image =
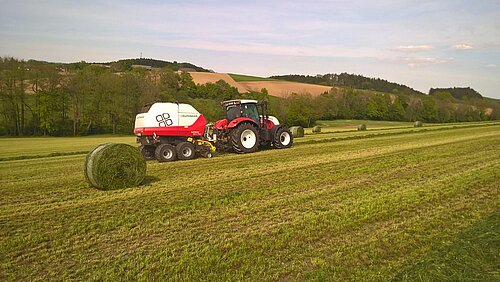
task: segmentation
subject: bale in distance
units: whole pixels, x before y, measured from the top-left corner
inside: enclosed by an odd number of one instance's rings
[[[312,132],[315,133],[320,133],[321,131],[321,127],[319,126],[315,126],[312,128]]]
[[[363,131],[367,130],[367,128],[366,124],[360,124],[359,126],[358,124],[357,130],[359,131]]]
[[[289,128],[294,138],[303,137],[304,137],[304,128],[300,126],[293,126]]]
[[[415,127],[422,127],[423,125],[424,124],[420,121],[415,121],[414,126]]]
[[[140,184],[144,180],[146,173],[146,162],[144,158],[135,147],[125,144],[115,144],[109,143],[98,146],[87,155],[84,166],[84,173],[87,180],[93,187],[103,190],[110,190],[136,186]]]

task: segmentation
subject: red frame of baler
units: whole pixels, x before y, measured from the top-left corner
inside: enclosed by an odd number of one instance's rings
[[[174,136],[185,137],[199,137],[203,136],[206,124],[206,120],[203,115],[200,115],[196,121],[192,125],[188,126],[176,126],[154,127],[142,127],[134,129],[134,134],[141,137],[144,136],[155,136],[153,135],[161,136],[176,137]]]

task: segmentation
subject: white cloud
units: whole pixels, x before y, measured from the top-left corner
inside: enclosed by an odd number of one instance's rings
[[[447,58],[427,57],[406,57],[402,59],[404,60],[403,61],[407,63],[408,66],[413,67],[418,67],[424,65],[434,64],[438,64],[449,63],[453,61],[453,58]]]
[[[464,43],[460,43],[462,44],[457,44],[450,47],[453,50],[466,50],[473,49],[473,46],[470,44]]]
[[[486,66],[486,67],[491,68],[495,68],[498,66],[495,64],[489,64],[487,65]]]
[[[406,45],[404,46],[398,46],[395,48],[397,51],[410,52],[419,52],[431,50],[434,48],[432,45]]]

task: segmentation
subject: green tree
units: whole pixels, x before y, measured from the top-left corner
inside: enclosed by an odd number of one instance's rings
[[[367,106],[367,114],[368,118],[377,120],[381,120],[388,117],[389,110],[388,109],[388,99],[386,99],[385,95],[381,94],[373,94],[368,101]]]
[[[39,101],[39,103],[36,109],[39,114],[40,118],[40,128],[44,135],[50,134],[51,135],[61,130],[62,124],[58,118],[60,111],[60,103],[61,97],[60,93],[56,92],[43,91],[39,91],[37,94]]]
[[[421,119],[422,118],[423,106],[422,102],[419,98],[415,98],[413,97],[411,98],[410,98],[405,109],[406,115],[407,120],[412,121],[416,121]]]
[[[194,98],[199,98],[195,95],[198,94],[196,90],[196,85],[192,79],[191,75],[187,72],[181,72],[179,76],[179,80],[180,86],[182,91],[186,92],[189,97]]]
[[[286,99],[286,110],[285,123],[291,126],[294,125],[299,125],[305,127],[311,127],[315,122],[317,118],[317,114],[314,110],[314,101],[311,95],[305,95],[293,94]]]
[[[404,108],[401,101],[399,97],[395,97],[392,103],[389,104],[388,109],[388,118],[389,120],[400,121],[404,120],[405,112]]]
[[[421,100],[423,101],[422,118],[424,121],[429,122],[437,122],[438,118],[438,109],[435,101],[436,100],[431,97],[425,97]]]

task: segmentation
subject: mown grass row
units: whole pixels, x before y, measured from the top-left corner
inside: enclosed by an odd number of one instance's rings
[[[122,136],[103,135],[99,136],[51,138],[49,137],[7,138],[0,138],[0,161],[7,161],[76,155],[85,154],[100,144],[107,143],[123,143],[137,146],[134,136]],[[383,127],[363,131],[359,131],[345,128],[340,130],[335,126],[347,124],[350,121],[338,121],[331,127],[323,128],[323,132],[316,134],[307,133],[305,137],[295,139],[295,144],[322,142],[328,142],[353,139],[379,137],[385,135],[390,135],[411,133],[432,130],[451,129],[456,128],[482,126],[486,126],[498,124],[497,122],[486,122],[451,124],[436,124],[422,128],[404,127],[398,127],[399,122],[391,122],[383,121],[373,122]]]
[[[287,150],[270,150],[248,155],[226,154],[213,159],[199,159],[185,162],[165,163],[149,162],[148,167],[148,183],[142,187],[115,191],[100,191],[87,187],[82,174],[83,156],[76,155],[28,160],[5,161],[0,163],[1,206],[0,221],[1,280],[45,280],[50,277],[88,279],[143,279],[168,278],[172,280],[260,280],[347,279],[372,280],[405,279],[410,268],[425,274],[426,268],[414,266],[436,250],[453,244],[461,232],[493,214],[499,208],[498,185],[500,166],[500,125],[493,126],[419,132],[366,139],[300,145]]]
[[[475,223],[469,228],[462,232],[450,243],[430,252],[416,263],[399,273],[394,280],[418,281],[498,281],[500,278],[499,268],[500,262],[499,248],[500,250],[500,211],[497,210],[491,215]]]
[[[333,132],[326,132],[314,134],[307,134],[303,137],[294,140],[295,145],[332,142],[346,140],[373,138],[406,134],[419,133],[431,131],[451,130],[456,129],[476,127],[483,127],[499,125],[498,123],[480,123],[478,124],[447,125],[419,128],[386,128],[377,130],[355,131]]]

